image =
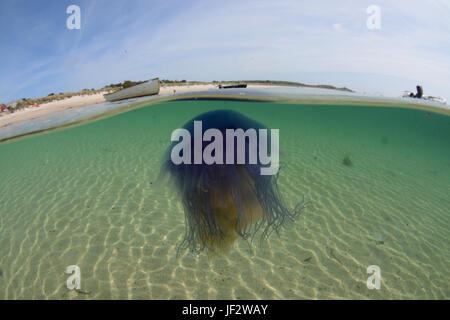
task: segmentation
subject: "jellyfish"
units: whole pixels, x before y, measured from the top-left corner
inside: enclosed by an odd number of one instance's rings
[[[160,176],[169,176],[174,182],[176,191],[180,194],[185,213],[186,231],[183,239],[178,245],[177,253],[186,248],[198,253],[204,249],[208,249],[216,253],[225,253],[229,251],[232,245],[238,238],[246,239],[252,239],[259,230],[262,238],[266,238],[274,231],[279,234],[279,229],[289,221],[293,221],[300,213],[304,207],[304,201],[299,202],[293,210],[288,209],[279,190],[277,182],[278,172],[273,175],[261,175],[261,169],[264,165],[259,160],[255,163],[248,161],[241,162],[237,161],[237,143],[233,151],[234,160],[232,164],[228,162],[207,164],[203,162],[197,164],[193,161],[194,155],[195,136],[194,121],[202,121],[202,130],[217,129],[225,136],[227,129],[241,129],[245,131],[249,129],[267,129],[264,125],[236,111],[228,110],[216,110],[201,114],[188,121],[183,127],[190,134],[191,162],[175,164],[171,157],[172,151],[177,142],[173,142],[165,154]],[[245,159],[249,160],[249,139],[245,139]],[[209,142],[202,141],[202,150],[204,150]],[[224,148],[223,157],[230,151]]]

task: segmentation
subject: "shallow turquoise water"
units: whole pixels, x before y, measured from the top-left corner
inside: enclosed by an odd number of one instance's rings
[[[448,237],[450,197],[450,117],[425,111],[385,107],[302,105],[259,102],[217,101],[177,101],[147,106],[98,121],[59,131],[51,132],[0,145],[0,299],[48,298],[53,299],[257,299],[350,298],[397,299],[449,299]],[[249,245],[240,239],[229,254],[211,259],[207,255],[193,256],[188,253],[176,258],[176,245],[184,233],[184,215],[179,196],[171,186],[155,184],[163,153],[170,144],[170,133],[196,115],[214,109],[234,109],[274,129],[280,129],[281,170],[279,180],[280,189],[291,209],[304,195],[311,204],[299,219],[284,230],[280,236],[272,235],[267,241]],[[81,268],[83,294],[68,290],[65,285],[68,275],[63,272],[67,266],[76,264]],[[381,290],[368,290],[366,268],[377,264],[382,272]],[[351,160],[350,167],[342,163],[346,156]]]

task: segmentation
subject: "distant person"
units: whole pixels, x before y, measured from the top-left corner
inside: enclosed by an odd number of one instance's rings
[[[417,93],[415,94],[412,92],[410,92],[409,97],[414,98],[422,98],[423,96],[423,90],[422,86],[418,85],[417,84],[416,89]]]
[[[423,90],[421,86],[419,85],[417,86],[416,87],[417,93],[415,97],[418,98],[422,98],[423,94]]]

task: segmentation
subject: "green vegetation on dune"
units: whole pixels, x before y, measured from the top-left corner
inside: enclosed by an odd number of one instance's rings
[[[12,113],[14,112],[36,104],[40,105],[41,104],[62,100],[75,96],[87,95],[91,95],[99,93],[106,90],[103,88],[98,90],[94,89],[84,89],[80,91],[76,92],[71,92],[61,93],[63,92],[57,94],[53,93],[48,94],[46,97],[34,98],[24,98],[14,102],[8,103],[8,111]]]
[[[121,83],[111,84],[107,86],[106,86],[102,89],[107,89],[118,90],[127,88],[132,87],[139,84],[146,82],[144,81],[135,81],[125,80],[125,81]]]

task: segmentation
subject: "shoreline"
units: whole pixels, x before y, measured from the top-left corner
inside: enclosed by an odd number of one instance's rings
[[[85,95],[75,96],[62,100],[54,101],[47,103],[41,104],[39,108],[34,108],[30,106],[22,110],[17,111],[13,113],[9,113],[5,115],[0,115],[0,128],[6,127],[10,125],[22,123],[28,121],[57,112],[66,110],[71,109],[77,107],[87,106],[105,102],[106,101],[103,97],[103,94],[107,91],[91,95]]]
[[[109,102],[102,96],[109,91],[103,91],[99,93],[88,95],[79,95],[64,99],[42,104],[38,108],[28,107],[23,110],[18,111],[4,115],[0,114],[0,129],[13,125],[19,125],[46,116],[75,108],[86,107]],[[349,104],[383,105],[412,108],[438,112],[445,114],[450,115],[450,109],[445,106],[436,106],[426,104],[419,101],[400,101],[396,102],[394,97],[374,97],[381,99],[377,101],[365,101],[364,96],[357,96],[355,97],[346,97],[342,99],[333,100],[333,103],[340,104],[344,103]],[[159,94],[148,97],[159,97],[155,100],[162,101],[175,99],[178,94],[188,93],[185,97],[190,97],[189,93],[195,95],[196,92],[207,91],[213,89],[217,89],[217,84],[207,84],[161,85]],[[248,84],[246,88],[253,89],[278,88],[289,88],[292,86],[288,86],[273,84]],[[317,104],[330,103],[329,99],[322,97],[322,99],[311,99],[306,97],[303,103],[313,103]],[[142,103],[146,104],[150,101],[146,100],[133,103],[131,104],[139,107]],[[329,91],[333,89],[319,88],[314,88]],[[285,102],[289,102],[290,98],[284,99],[285,100]]]
[[[102,96],[109,91],[102,91],[102,92],[90,95],[79,95],[64,99],[41,104],[38,108],[30,106],[22,110],[18,110],[13,113],[4,114],[0,113],[0,129],[11,125],[23,123],[44,116],[54,113],[78,107],[83,107],[109,102]],[[187,84],[185,85],[161,85],[158,96],[164,97],[179,93],[206,91],[212,89],[217,89],[217,84]],[[249,84],[247,88],[262,88],[279,87],[279,85],[267,85]]]

